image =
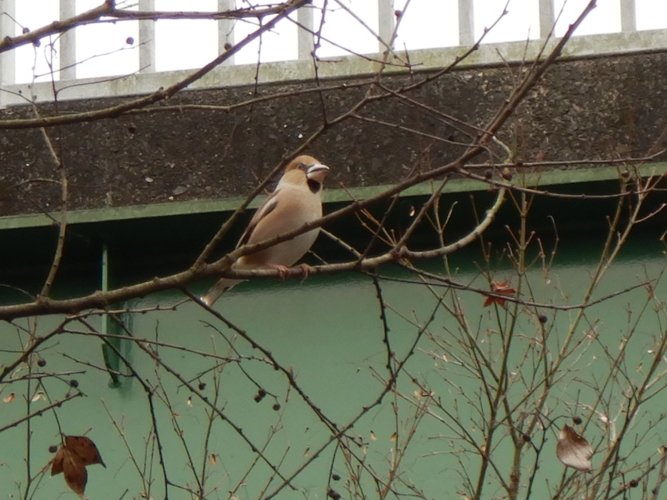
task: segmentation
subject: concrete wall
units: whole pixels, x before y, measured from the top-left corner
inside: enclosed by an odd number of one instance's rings
[[[288,95],[232,110],[192,110],[143,113],[47,130],[67,168],[70,181],[69,209],[100,208],[234,197],[245,194],[284,157],[323,124],[323,112],[330,121],[352,107],[366,92],[369,86],[349,87],[370,80],[363,76],[333,78],[322,83],[334,89],[320,93],[299,94],[303,89],[315,87],[314,81],[263,84],[185,91],[170,100],[167,105],[195,104],[224,106],[260,96],[283,94]],[[645,155],[652,147],[666,147],[659,135],[667,125],[667,51],[659,50],[615,55],[576,57],[560,61],[551,68],[541,83],[532,91],[500,137],[517,151],[517,158],[525,161],[595,159]],[[433,115],[392,100],[383,100],[364,108],[363,116],[400,125],[404,130],[351,119],[332,128],[314,142],[309,151],[333,168],[329,186],[368,186],[398,182],[415,169],[444,164],[459,155],[463,148],[428,136],[464,143],[467,137]],[[39,129],[22,130],[3,130],[0,134],[0,216],[32,213],[59,208],[60,186],[43,180],[61,178]],[[515,86],[521,66],[467,66],[421,86],[407,95],[427,106],[479,126],[485,123]],[[60,101],[59,113],[96,109],[119,102],[121,98]],[[396,74],[382,78],[384,84],[396,89],[430,75],[427,71],[410,75]],[[30,106],[12,106],[0,111],[0,120],[34,116]],[[53,103],[41,106],[44,116],[53,110]],[[426,134],[419,136],[404,129],[414,129]]]

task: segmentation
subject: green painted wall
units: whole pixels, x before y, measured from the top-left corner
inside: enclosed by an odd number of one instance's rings
[[[297,491],[284,488],[276,498],[326,498],[328,483],[346,499],[352,495],[344,489],[352,471],[345,467],[343,453],[331,444],[310,461],[332,434],[288,384],[285,375],[268,365],[262,354],[218,320],[190,302],[171,312],[150,312],[153,307],[178,303],[179,293],[163,293],[130,304],[150,311],[132,316],[130,326],[133,336],[162,343],[160,347],[144,345],[223,412],[228,422],[216,417],[210,429],[206,458],[204,451],[210,413],[202,399],[128,340],[120,349],[141,377],[153,387],[154,412],[169,480],[180,487],[170,487],[169,498],[193,498],[184,488],[197,488],[196,475],[206,463],[206,498],[228,498],[232,489],[237,498],[259,498],[282,483],[260,459],[228,423],[232,422],[287,477],[308,463],[292,482]],[[388,363],[376,291],[370,279],[362,276],[315,277],[303,283],[243,283],[218,302],[215,309],[269,351],[282,366],[291,369],[297,382],[321,411],[340,426],[348,422],[379,395]],[[48,362],[44,367],[33,366],[31,374],[51,374],[40,390],[37,379],[2,385],[2,398],[14,391],[14,403],[0,403],[0,427],[26,414],[26,399],[43,389],[53,401],[75,391],[68,384],[75,379],[83,395],[31,421],[30,471],[36,478],[34,499],[73,498],[61,476],[51,478],[38,472],[53,458],[47,447],[58,442],[59,427],[66,434],[87,435],[96,442],[108,468],[89,466],[88,497],[98,499],[137,498],[150,487],[150,498],[164,498],[162,475],[146,392],[136,379],[124,379],[120,388],[112,388],[103,363],[102,342],[77,325],[76,330],[56,336],[40,349],[39,356]],[[412,484],[429,498],[456,498],[463,489],[461,466],[470,468],[473,477],[480,460],[464,451],[446,414],[431,404],[432,415],[417,417],[414,378],[425,384],[473,436],[481,436],[482,418],[469,402],[480,399],[480,384],[467,367],[462,334],[450,314],[440,308],[421,339],[397,386],[401,396],[389,394],[347,433],[360,439],[355,451],[367,467],[383,478],[414,423],[417,427],[401,463],[397,491],[407,495]],[[623,338],[635,328],[624,364],[630,377],[640,377],[654,342],[664,329],[664,311],[648,311],[634,324],[648,296],[645,286],[590,308],[575,336],[590,337],[568,361],[568,375],[552,389],[547,407],[551,419],[579,414],[586,418],[592,413],[577,405],[593,405],[596,392],[593,387],[603,381],[610,368],[604,350],[617,354]],[[563,245],[552,270],[545,274],[539,266],[527,274],[524,291],[529,283],[536,302],[576,305],[593,271],[596,243],[582,251],[575,241]],[[405,356],[438,302],[424,285],[381,281],[388,318],[390,344],[399,359]],[[613,268],[595,295],[601,297],[650,278],[657,278],[664,268],[664,257],[654,238],[641,238]],[[488,359],[497,355],[500,329],[508,328],[509,317],[502,308],[482,308],[483,295],[462,291],[457,295]],[[8,495],[18,498],[26,481],[26,423],[0,433],[0,481]],[[540,370],[531,364],[530,346],[538,337],[539,323],[528,313],[520,315],[510,369],[516,385],[510,391],[513,404],[528,396],[518,374],[528,377]],[[27,338],[20,328],[46,334],[62,318],[42,318],[0,325],[1,346],[0,365],[13,359]],[[633,460],[655,453],[655,444],[665,432],[657,423],[665,407],[657,397],[643,408],[640,423],[632,431],[641,437],[641,450]],[[549,429],[535,485],[536,492],[559,479],[564,469],[554,457],[556,435]],[[466,249],[451,262],[455,281],[487,288],[475,268],[479,252]],[[546,310],[549,349],[557,350],[575,312]],[[619,380],[611,391],[609,414],[621,420],[627,382]],[[594,414],[587,434],[594,446],[604,446],[604,432]],[[365,497],[377,497],[369,472],[359,469]],[[495,279],[513,278],[507,265],[500,265]],[[384,276],[414,279],[408,273],[387,269]],[[490,479],[486,499],[502,493]],[[269,393],[261,402],[253,401],[259,386]],[[30,412],[45,406],[48,401],[40,399],[30,404]],[[429,271],[445,273],[444,265],[431,262]],[[509,452],[506,436],[495,453]],[[90,317],[90,326],[101,329],[101,319]],[[24,365],[11,376],[24,377],[28,372]],[[656,295],[665,295],[667,285],[657,284]],[[453,296],[438,288],[450,305]],[[532,457],[523,466],[528,472]],[[331,473],[341,478],[330,482]]]

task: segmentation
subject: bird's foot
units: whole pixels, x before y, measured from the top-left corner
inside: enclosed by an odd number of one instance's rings
[[[303,273],[303,275],[301,279],[302,281],[308,278],[310,275],[312,267],[307,264],[303,263],[294,267],[297,267],[301,269]]]
[[[278,280],[280,281],[284,281],[289,271],[289,268],[285,266],[276,264],[268,264],[265,266],[274,269],[278,270]]]

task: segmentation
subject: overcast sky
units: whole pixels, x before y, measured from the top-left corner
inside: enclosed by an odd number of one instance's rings
[[[88,26],[77,28],[77,60],[85,61],[77,67],[77,77],[81,78],[132,73],[138,69],[138,50],[125,42],[129,37],[138,40],[137,22],[126,21],[113,24]],[[156,26],[156,71],[196,68],[210,62],[217,54],[217,23],[210,21],[159,21]],[[395,47],[413,49],[454,46],[458,43],[457,9],[458,0],[410,0],[409,7],[405,9],[406,0],[394,0],[394,9],[405,10]],[[377,53],[377,42],[372,33],[332,0],[329,4],[323,36],[358,53]],[[511,0],[508,14],[486,38],[486,42],[521,40],[538,37],[538,0]],[[263,37],[261,48],[261,61],[289,60],[297,58],[297,26],[285,20],[276,31]],[[58,2],[54,0],[19,0],[17,6],[18,34],[23,26],[33,29],[48,24],[57,18]],[[578,35],[620,31],[620,0],[598,0],[598,6],[580,28]],[[38,48],[27,46],[17,50],[17,81],[32,82],[35,64],[38,76],[49,72],[47,60],[50,56],[47,41]],[[667,0],[636,0],[638,30],[667,28]],[[475,31],[477,37],[500,16],[506,0],[474,0]],[[217,0],[155,0],[157,10],[181,10],[214,11],[217,7]],[[338,0],[352,10],[374,31],[378,24],[377,0]],[[556,30],[557,36],[562,35],[589,0],[567,0]],[[259,42],[246,48],[236,56],[236,64],[255,63],[258,57]],[[345,50],[324,42],[318,53],[324,57],[346,54]],[[254,28],[252,24],[241,22],[236,24],[236,40],[241,39]],[[77,12],[88,10],[100,4],[102,0],[77,0]],[[555,0],[555,13],[559,12],[565,0]],[[118,1],[119,6],[132,5],[136,1]],[[248,6],[248,1],[237,0],[238,6]],[[314,0],[314,6],[321,6],[324,0]],[[251,3],[272,3],[266,0]]]

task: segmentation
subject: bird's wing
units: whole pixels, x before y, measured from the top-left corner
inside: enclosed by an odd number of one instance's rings
[[[240,247],[247,244],[254,230],[258,223],[277,208],[278,204],[278,200],[276,196],[280,189],[276,189],[267,197],[257,210],[251,220],[239,241],[236,248]]]

